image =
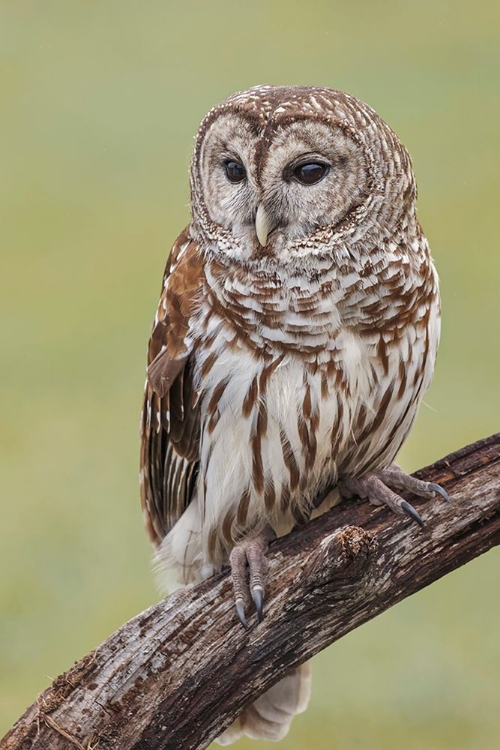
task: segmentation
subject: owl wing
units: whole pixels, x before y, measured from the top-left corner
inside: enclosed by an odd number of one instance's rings
[[[193,381],[193,345],[187,339],[190,318],[200,296],[203,277],[202,259],[186,228],[177,239],[170,254],[165,271],[162,292],[149,343],[146,380],[141,423],[141,499],[146,528],[154,545],[158,545],[180,517],[191,501],[198,468],[199,456],[200,416],[197,393]]]

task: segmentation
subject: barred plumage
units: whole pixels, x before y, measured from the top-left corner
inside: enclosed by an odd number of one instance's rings
[[[145,521],[162,567],[175,569],[181,583],[198,580],[227,563],[234,548],[273,533],[281,534],[310,518],[315,498],[331,483],[408,513],[403,501],[388,488],[407,487],[403,474],[390,465],[411,427],[433,371],[439,338],[440,314],[437,277],[415,211],[416,187],[408,154],[391,129],[365,104],[344,92],[315,88],[261,86],[235,95],[210,111],[199,129],[191,169],[192,223],[178,238],[167,263],[162,294],[150,342],[142,426],[141,485]],[[230,741],[240,733],[277,739],[287,731],[292,715],[307,704],[303,669],[295,685],[281,719],[267,724],[255,706],[220,741]],[[264,583],[259,570],[252,595],[260,612]],[[231,557],[237,604],[243,574]],[[439,491],[434,487],[412,487],[423,494]],[[279,690],[268,695],[278,707]]]

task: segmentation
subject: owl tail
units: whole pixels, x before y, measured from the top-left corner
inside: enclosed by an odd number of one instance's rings
[[[243,711],[240,716],[214,741],[220,745],[229,745],[245,735],[253,739],[261,739],[271,741],[277,741],[283,739],[288,732],[293,717],[306,709],[309,701],[311,689],[311,673],[309,661],[299,667],[291,671],[282,679]]]

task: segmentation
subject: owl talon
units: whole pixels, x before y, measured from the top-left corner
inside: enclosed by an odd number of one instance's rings
[[[242,599],[236,599],[235,602],[235,606],[238,618],[240,622],[245,629],[249,628],[248,624],[246,620],[244,603]]]
[[[248,602],[250,593],[255,606],[259,623],[263,618],[264,585],[268,564],[266,553],[269,540],[274,535],[270,529],[265,531],[259,536],[249,540],[244,540],[236,545],[231,552],[230,561],[236,611],[238,618],[245,629],[249,628],[245,614],[245,606]]]
[[[378,474],[379,478],[388,486],[400,490],[410,492],[418,496],[431,499],[437,492],[445,501],[451,501],[448,494],[439,484],[424,481],[405,473],[401,468],[394,464],[392,464]]]
[[[423,529],[425,525],[423,520],[419,514],[411,504],[404,500],[400,504],[401,509],[405,513],[413,520]]]
[[[263,608],[264,592],[261,587],[254,587],[251,592],[253,600],[254,601],[257,613],[258,621],[262,623],[263,617]]]
[[[447,492],[439,485],[435,483],[429,483],[428,485],[429,489],[436,493],[437,493],[446,501],[451,503],[451,499]]]
[[[394,492],[392,488],[409,491],[415,495],[425,498],[432,498],[436,492],[446,501],[450,501],[448,494],[441,486],[435,483],[426,482],[405,473],[397,465],[393,464],[376,474],[369,475],[361,479],[348,479],[343,481],[347,489],[363,498],[367,498],[371,502],[378,505],[385,504],[398,513],[406,514],[422,528],[426,525],[420,515],[412,505]]]

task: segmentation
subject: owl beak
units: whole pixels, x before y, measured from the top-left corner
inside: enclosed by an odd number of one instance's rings
[[[261,246],[265,247],[267,243],[269,233],[271,232],[274,227],[272,219],[266,212],[262,205],[258,205],[255,221],[255,228],[257,237]]]

